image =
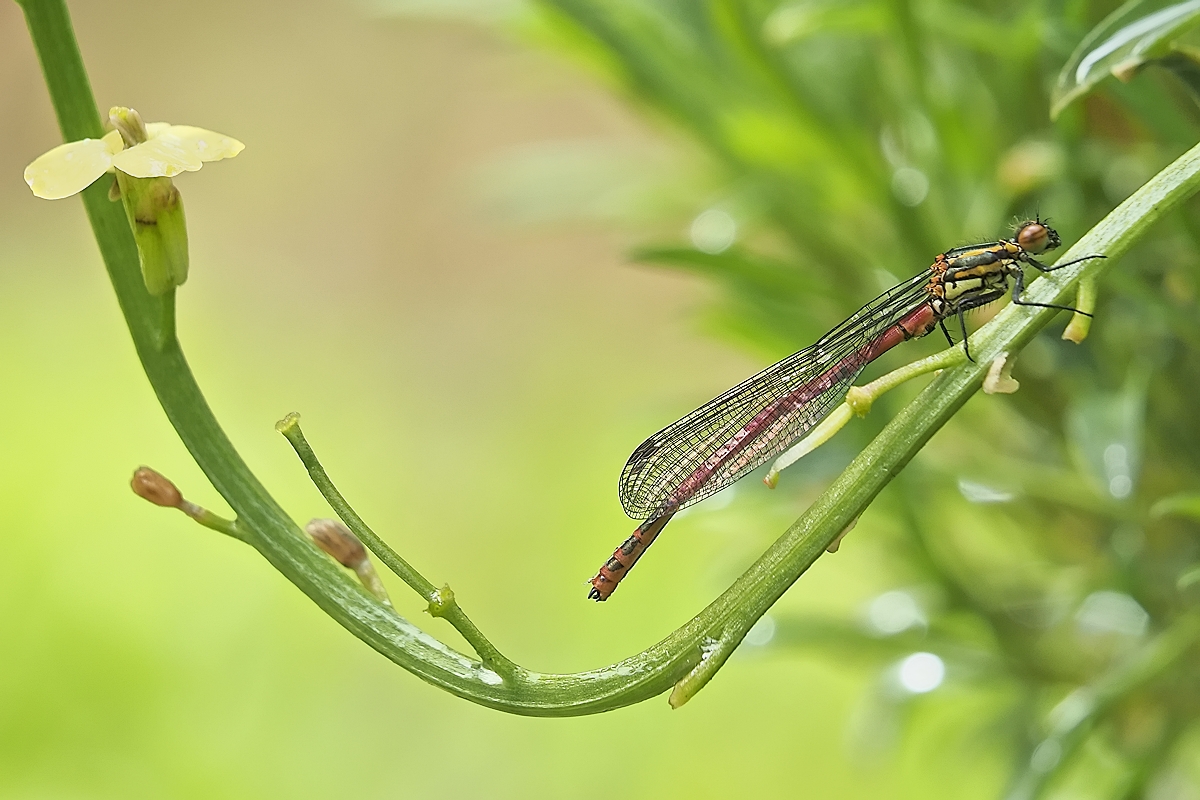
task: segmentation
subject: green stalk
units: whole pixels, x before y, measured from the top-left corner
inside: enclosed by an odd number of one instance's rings
[[[145,289],[132,236],[121,206],[106,199],[107,186],[98,184],[83,192],[85,208],[143,368],[168,418],[199,466],[237,515],[236,529],[275,567],[340,624],[388,658],[428,682],[477,703],[513,713],[542,716],[579,715],[604,711],[638,702],[668,690],[699,663],[706,643],[735,643],[866,507],[890,480],[978,388],[990,361],[1002,351],[1016,352],[1050,321],[1054,311],[1009,306],[971,339],[978,361],[946,370],[903,410],[811,507],[746,573],[699,615],[653,647],[609,667],[571,675],[538,674],[515,666],[502,677],[479,661],[456,652],[383,606],[313,545],[255,478],[220,428],[193,377],[173,331],[174,291],[155,299]],[[1193,149],[1153,179],[1080,241],[1065,257],[1104,252],[1110,259],[1085,263],[1036,280],[1026,294],[1034,302],[1060,302],[1082,276],[1093,276],[1121,255],[1160,217],[1194,192],[1200,179],[1200,148]],[[100,136],[100,121],[63,0],[21,0],[65,140]],[[703,670],[696,687],[710,679],[717,662]]]

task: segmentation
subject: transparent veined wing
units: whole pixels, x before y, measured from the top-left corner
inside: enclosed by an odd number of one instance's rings
[[[876,342],[909,314],[927,302],[930,273],[928,269],[875,298],[812,345],[784,359],[734,387],[648,438],[633,452],[622,471],[619,486],[620,500],[627,514],[636,519],[649,519],[690,505],[730,485],[783,450],[818,424],[842,397],[866,364],[881,353]]]

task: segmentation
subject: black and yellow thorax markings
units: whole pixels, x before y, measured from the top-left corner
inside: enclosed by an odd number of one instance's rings
[[[1011,297],[1014,304],[1084,313],[1068,306],[1031,302],[1021,299],[1025,289],[1024,266],[1030,266],[1044,273],[1105,256],[1100,254],[1088,255],[1049,267],[1037,260],[1036,255],[1055,249],[1060,245],[1058,234],[1038,219],[1022,223],[1013,239],[959,247],[937,256],[930,269],[930,280],[926,287],[928,306],[936,323],[951,344],[953,340],[943,321],[956,315],[963,334],[963,345],[970,360],[970,352],[966,337],[965,312],[985,306],[1009,294],[1011,280]]]
[[[932,266],[932,274],[928,290],[933,311],[940,318],[955,314],[962,305],[971,308],[998,299],[1008,292],[1008,278],[1021,270],[1020,262],[1027,258],[1025,250],[1013,241],[1001,241],[953,249],[938,256]]]

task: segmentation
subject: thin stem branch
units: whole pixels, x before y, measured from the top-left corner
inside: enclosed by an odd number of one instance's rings
[[[505,675],[512,675],[520,669],[502,654],[479,630],[460,607],[449,587],[437,588],[383,541],[365,522],[349,504],[331,480],[303,434],[299,424],[299,414],[291,413],[276,425],[277,430],[286,437],[307,470],[313,482],[339,517],[362,542],[395,574],[430,604],[430,614],[446,619],[472,647],[486,665]]]
[[[329,477],[304,436],[299,424],[299,414],[291,413],[277,423],[276,428],[290,443],[308,472],[312,481],[339,517],[372,552],[395,574],[428,602],[433,602],[438,588],[425,578],[377,536],[374,532],[346,501]]]

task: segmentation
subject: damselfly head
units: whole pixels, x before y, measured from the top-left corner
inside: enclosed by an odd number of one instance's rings
[[[1015,238],[1017,243],[1028,253],[1037,254],[1060,247],[1061,242],[1059,236],[1055,230],[1039,220],[1025,221],[1019,227]]]

